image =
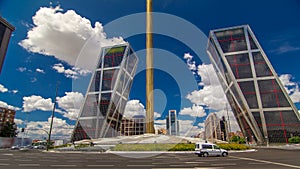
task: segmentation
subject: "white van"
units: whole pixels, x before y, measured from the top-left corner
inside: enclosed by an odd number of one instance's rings
[[[216,145],[215,144],[205,143],[196,143],[195,146],[195,154],[196,154],[200,157],[205,156],[203,157],[212,156],[221,156],[225,157],[228,156],[228,151],[223,149],[222,149]]]

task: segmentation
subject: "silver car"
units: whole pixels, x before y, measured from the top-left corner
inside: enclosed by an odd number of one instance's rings
[[[199,157],[216,156],[221,156],[225,157],[228,156],[228,151],[223,149],[222,149],[216,145],[215,144],[205,143],[196,143],[195,146],[195,155],[196,153]]]

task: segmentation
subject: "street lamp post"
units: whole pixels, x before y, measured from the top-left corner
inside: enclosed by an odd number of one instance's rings
[[[46,148],[47,146],[46,150],[48,151],[50,146],[51,138],[52,129],[53,123],[54,115],[56,104],[56,100],[58,89],[58,81],[56,85],[56,90],[55,95],[53,108],[52,113],[51,119],[49,132],[48,135],[48,139],[47,144]]]

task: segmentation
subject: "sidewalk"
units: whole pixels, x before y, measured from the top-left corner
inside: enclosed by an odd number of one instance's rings
[[[300,149],[300,144],[285,144],[287,145],[282,145],[272,146],[274,145],[266,146],[255,146],[254,148],[269,149],[277,149],[290,150],[294,150],[299,151]]]

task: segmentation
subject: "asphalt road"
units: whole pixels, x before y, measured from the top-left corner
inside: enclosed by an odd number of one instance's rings
[[[121,153],[117,154],[105,153],[86,153],[70,152],[66,153],[62,152],[56,153],[57,152],[27,151],[0,150],[0,168],[11,169],[15,169],[19,168],[26,169],[33,169],[37,168],[50,169],[65,169],[69,168],[76,169],[82,168],[87,169],[94,168],[133,168],[137,169],[144,168],[163,168],[167,169],[174,168],[178,168],[221,169],[233,169],[237,168],[250,169],[256,168],[257,169],[263,168],[264,169],[268,168],[277,169],[300,168],[300,150],[295,150],[258,149],[256,152],[238,153],[229,153],[229,157],[199,157],[191,153],[176,153],[158,154],[136,153]]]

